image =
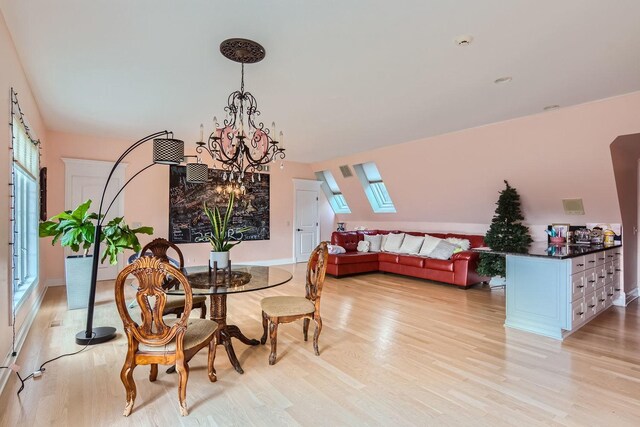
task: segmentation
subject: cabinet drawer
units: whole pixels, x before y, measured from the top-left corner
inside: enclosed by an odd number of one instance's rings
[[[584,298],[580,298],[582,299],[577,300],[572,303],[572,308],[571,329],[573,330],[580,326],[585,322],[586,318],[585,302]]]
[[[609,249],[605,251],[606,262],[612,262],[616,257],[615,252],[616,254],[617,249]]]
[[[613,281],[615,273],[615,270],[613,261],[605,263],[605,273],[606,277],[605,280],[605,284],[611,284]]]
[[[577,256],[579,257],[572,258],[571,261],[572,266],[570,267],[572,268],[571,273],[574,274],[583,271],[587,268],[586,265],[585,257],[583,256]]]
[[[598,289],[604,287],[606,278],[607,276],[606,272],[605,267],[604,265],[595,268],[596,280],[596,289]]]
[[[574,301],[579,298],[583,298],[585,294],[585,276],[584,272],[580,272],[571,276],[572,298],[571,300]]]
[[[597,303],[596,292],[589,294],[585,297],[585,305],[586,321],[590,320],[592,318],[596,315],[597,311]]]
[[[584,271],[584,276],[585,294],[589,294],[595,291],[597,286],[597,281],[596,268],[591,268]]]
[[[593,254],[589,254],[584,256],[585,262],[585,269],[587,269],[592,268],[596,266],[596,255],[594,252]]]
[[[622,257],[622,249],[620,248],[615,248],[617,249],[612,249],[614,256],[614,260],[621,259]]]
[[[592,255],[594,255],[596,260],[595,265],[598,266],[604,265],[604,264],[606,261],[606,255],[605,251],[601,251],[596,253]]]
[[[613,304],[613,298],[615,294],[615,293],[613,285],[607,285],[605,286],[606,298],[606,306],[607,308]]]
[[[615,272],[619,272],[623,270],[622,269],[621,259],[615,259],[613,265],[614,263],[614,270]]]
[[[606,303],[607,299],[606,296],[606,292],[604,288],[597,290],[596,295],[597,305],[596,309],[597,313],[601,312],[602,311],[606,308]]]

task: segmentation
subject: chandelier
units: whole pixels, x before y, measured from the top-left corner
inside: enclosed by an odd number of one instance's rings
[[[241,88],[231,93],[228,97],[224,120],[220,125],[215,116],[213,120],[213,131],[204,142],[204,125],[200,129],[200,141],[196,142],[196,152],[200,154],[204,151],[208,152],[214,161],[214,168],[223,170],[223,181],[242,183],[247,172],[252,172],[251,178],[254,182],[256,177],[253,173],[264,171],[269,163],[281,160],[280,168],[284,168],[285,151],[282,132],[276,137],[275,121],[269,129],[261,120],[256,98],[244,88],[244,64],[260,62],[265,56],[265,49],[259,44],[248,39],[234,38],[223,41],[220,46],[221,54],[232,61],[241,63]],[[192,176],[206,176],[207,164],[199,163],[189,163],[187,172]],[[260,181],[260,173],[256,178]]]

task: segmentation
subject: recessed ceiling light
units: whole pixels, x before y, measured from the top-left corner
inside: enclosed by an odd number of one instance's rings
[[[501,77],[495,80],[494,83],[497,84],[506,83],[512,81],[512,77],[510,76],[504,76],[506,77]]]
[[[560,108],[560,105],[554,104],[555,105],[551,105],[545,106],[543,110],[546,111],[555,110]]]
[[[464,47],[464,46],[468,46],[472,43],[473,39],[473,36],[469,35],[462,35],[455,38],[454,41],[456,45]]]

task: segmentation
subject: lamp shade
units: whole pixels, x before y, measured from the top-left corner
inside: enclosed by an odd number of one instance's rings
[[[154,139],[153,148],[153,163],[172,165],[179,165],[184,159],[184,142],[181,140],[170,138],[158,138]]]
[[[201,163],[187,163],[186,168],[186,179],[188,183],[202,184],[208,182],[208,168],[207,164]]]

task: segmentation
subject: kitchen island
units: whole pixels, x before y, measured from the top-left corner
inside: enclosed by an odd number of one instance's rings
[[[619,242],[612,246],[594,245],[566,245],[558,246],[539,243],[534,243],[523,253],[492,251],[487,252],[506,255],[506,315],[505,326],[527,331],[561,340],[583,326],[611,306],[621,288],[621,266],[622,246]]]

